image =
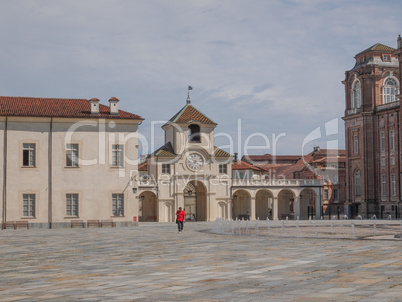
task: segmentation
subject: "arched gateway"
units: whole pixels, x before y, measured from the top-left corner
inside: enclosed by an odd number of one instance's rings
[[[206,188],[201,182],[197,181],[190,181],[186,186],[183,191],[184,195],[184,209],[186,213],[186,221],[207,221],[207,209],[206,192]]]

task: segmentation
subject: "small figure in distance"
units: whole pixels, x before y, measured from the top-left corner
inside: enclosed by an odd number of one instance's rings
[[[176,222],[178,226],[178,233],[182,233],[183,229],[184,222],[185,218],[185,213],[182,209],[182,207],[179,207],[178,211],[176,213]]]

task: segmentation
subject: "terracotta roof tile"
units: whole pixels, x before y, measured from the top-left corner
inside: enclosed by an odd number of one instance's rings
[[[151,156],[166,157],[175,157],[178,155],[176,154],[175,153],[172,144],[169,142],[167,143],[158,149],[154,152],[153,152]]]
[[[233,161],[232,164],[232,170],[252,170],[262,172],[263,170],[246,162],[239,160],[237,162]]]
[[[231,155],[227,152],[223,150],[216,147],[215,146],[214,155],[216,157],[231,157]]]
[[[120,110],[118,115],[110,115],[110,107],[100,104],[99,107],[99,115],[94,115],[90,113],[90,102],[86,99],[73,99],[51,98],[18,97],[0,96],[0,116],[18,116],[49,117],[83,118],[102,118],[125,119],[135,119],[144,120],[141,116]]]
[[[380,51],[393,52],[395,49],[391,47],[384,45],[380,43],[377,43],[372,46],[361,52],[356,55],[357,56],[364,53],[374,51]]]
[[[199,122],[203,124],[205,124],[218,125],[190,104],[187,104],[177,113],[169,120],[169,122],[174,123],[186,123],[195,122],[193,121]]]

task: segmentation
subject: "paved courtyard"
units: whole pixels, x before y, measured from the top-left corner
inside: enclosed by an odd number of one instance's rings
[[[215,223],[186,223],[183,234],[178,234],[174,223],[142,223],[139,227],[41,230],[0,230],[0,301],[224,301],[402,301],[402,240],[375,240],[325,239],[271,236],[269,234],[256,236],[215,234],[208,231],[215,229]],[[276,232],[284,232],[279,227]]]

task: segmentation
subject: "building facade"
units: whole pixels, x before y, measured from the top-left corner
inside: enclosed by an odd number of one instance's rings
[[[355,56],[356,62],[354,67],[345,73],[345,79],[343,83],[345,87],[345,113],[343,118],[345,122],[346,160],[346,176],[347,182],[346,197],[352,217],[359,215],[368,218],[375,216],[381,218],[392,217],[390,218],[400,217],[401,207],[401,163],[402,133],[400,121],[401,117],[400,103],[401,59],[402,42],[400,35],[397,42],[397,49],[378,43],[359,53]]]
[[[138,146],[138,126],[143,119],[139,116],[118,109],[119,100],[115,98],[109,99],[110,106],[103,106],[98,99],[53,99],[10,97],[0,97],[0,139],[4,146],[0,150],[2,169],[0,176],[2,202],[1,211],[2,222],[25,221],[31,226],[50,228],[70,226],[72,221],[105,220],[113,220],[115,224],[126,224],[132,221],[132,217],[137,215],[138,202],[131,189],[131,176],[133,170],[137,170]]]
[[[308,219],[310,209],[311,216],[318,217],[322,216],[322,181],[315,179],[310,180],[298,179],[287,180],[267,178],[262,169],[237,159],[214,145],[214,130],[217,124],[193,106],[188,95],[186,105],[178,112],[162,127],[165,132],[165,144],[147,157],[146,161],[139,166],[138,176],[134,190],[138,190],[139,208],[139,221],[174,221],[174,214],[178,207],[185,208],[188,221],[211,221],[217,218],[228,219],[236,219],[249,218],[253,220],[270,218],[271,219]]]

